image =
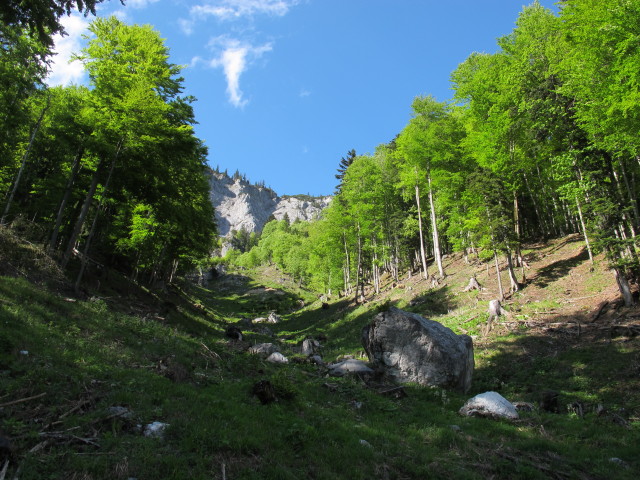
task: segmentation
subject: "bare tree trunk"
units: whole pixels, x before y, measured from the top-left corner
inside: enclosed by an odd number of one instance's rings
[[[622,295],[626,307],[630,307],[634,305],[634,302],[630,287],[628,282],[622,271],[617,267],[613,269],[614,275],[616,279],[617,284]]]
[[[110,183],[117,159],[117,153],[112,162],[104,187],[101,199],[92,222],[90,231],[85,243],[81,266],[76,282],[75,287],[76,292],[79,291],[80,284],[85,271],[90,247],[95,231],[100,212],[104,203],[104,199]]]
[[[494,254],[495,266],[497,276],[499,291],[500,297],[499,297],[501,302],[504,301],[504,292],[501,278],[498,259],[497,252],[498,251],[494,250]]]
[[[583,234],[590,261],[593,264],[594,261],[592,251],[590,245],[589,239],[587,234],[586,227],[583,216],[580,202],[576,194],[575,198],[579,216],[579,218]]]
[[[436,215],[432,189],[431,184],[431,179],[430,174],[427,176],[429,188],[428,195],[430,204],[433,242],[434,255],[440,276],[444,278],[445,274],[442,263],[442,258],[439,239],[439,235],[437,225]]]
[[[79,215],[67,244],[67,247],[60,264],[62,269],[65,269],[72,256],[79,235],[82,229],[88,213],[96,191],[102,163],[102,159],[94,172],[91,184],[87,193]]]
[[[343,240],[345,252],[344,280],[345,291],[348,295],[351,293],[350,272],[350,256],[346,238],[346,232],[343,231]]]
[[[362,250],[360,232],[360,227],[359,222],[357,226],[358,256],[356,273],[356,277],[355,300],[357,305],[360,302],[358,297],[359,293],[359,289],[362,282]]]
[[[427,280],[428,276],[426,258],[424,244],[423,235],[422,220],[420,202],[419,187],[416,182],[415,189],[415,194],[418,212],[419,229],[420,251],[420,257],[422,265],[423,273],[423,278]]]
[[[19,184],[29,155],[45,114],[50,105],[50,96],[47,97],[47,102],[40,115],[33,130],[29,143],[21,161],[21,165],[16,177],[14,184],[8,199],[2,216],[0,219],[0,225],[4,225],[16,192]]]
[[[507,250],[506,255],[507,262],[511,288],[511,292],[513,293],[519,290],[519,284],[518,284],[514,269],[510,250]]]
[[[51,254],[55,250],[60,227],[62,222],[64,211],[68,202],[72,189],[74,183],[78,173],[80,164],[84,149],[81,146],[74,159],[71,171],[65,190],[64,194],[59,207],[55,223],[49,244],[48,250]]]

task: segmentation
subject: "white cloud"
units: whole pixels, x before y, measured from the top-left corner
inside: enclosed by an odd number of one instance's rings
[[[62,17],[61,22],[67,34],[64,37],[59,34],[54,35],[54,56],[53,56],[49,74],[46,80],[47,84],[51,86],[62,85],[67,85],[81,82],[85,74],[83,66],[81,62],[77,61],[70,62],[72,54],[79,52],[82,46],[82,34],[86,33],[89,22],[86,18],[80,15],[72,15],[67,17]]]
[[[311,91],[308,90],[303,88],[304,89],[301,89],[299,93],[299,97],[303,98],[311,95]]]
[[[291,7],[296,5],[299,0],[208,0],[203,4],[194,6],[190,10],[191,17],[200,18],[204,16],[213,16],[221,20],[230,20],[245,17],[249,17],[258,14],[265,14],[277,16],[282,16],[286,14]]]
[[[155,3],[160,0],[127,0],[126,2],[126,6],[129,6],[136,9],[140,9],[144,8],[149,5]]]
[[[249,63],[263,55],[263,54],[272,50],[272,45],[268,43],[258,46],[256,46],[223,36],[212,39],[210,46],[218,51],[218,55],[208,62],[210,67],[217,68],[222,68],[227,81],[227,92],[230,103],[236,107],[242,108],[249,102],[243,98],[243,94],[240,88],[240,77],[246,69]],[[196,64],[199,60],[197,57],[192,60],[192,64]]]

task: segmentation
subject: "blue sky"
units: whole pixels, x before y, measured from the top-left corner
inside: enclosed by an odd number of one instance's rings
[[[474,51],[495,52],[497,38],[511,32],[522,6],[531,3],[520,0],[128,0],[123,7],[118,0],[110,0],[99,7],[98,16],[116,15],[127,23],[152,24],[169,46],[172,63],[184,65],[185,93],[196,96],[197,135],[209,146],[209,165],[233,172],[237,169],[254,182],[263,181],[281,195],[302,194],[323,195],[334,193],[336,167],[351,148],[359,154],[372,153],[377,145],[389,142],[409,122],[411,101],[418,95],[430,94],[442,101],[451,99],[450,73]],[[64,20],[68,35],[57,42],[58,56],[48,83],[53,84],[83,83],[87,79],[78,63],[68,64],[69,53],[82,48],[81,36],[92,17],[73,16]],[[540,0],[541,5],[555,10],[554,1]]]

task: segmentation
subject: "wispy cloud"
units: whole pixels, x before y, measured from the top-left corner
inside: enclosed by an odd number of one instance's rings
[[[78,61],[70,61],[73,54],[79,52],[82,46],[82,34],[86,33],[89,22],[85,17],[78,15],[73,15],[60,18],[67,35],[63,36],[59,34],[53,36],[55,47],[54,46],[55,55],[53,56],[49,74],[46,81],[48,85],[52,86],[61,85],[67,85],[81,82],[85,74],[83,64]]]
[[[126,2],[126,6],[129,6],[133,8],[140,9],[144,8],[151,4],[158,2],[160,0],[127,0]]]
[[[304,89],[301,89],[299,93],[299,97],[303,98],[311,95],[311,91],[308,90],[303,88]]]
[[[189,17],[179,19],[178,22],[183,32],[188,35],[193,33],[195,24],[200,21],[213,17],[220,21],[230,21],[251,18],[259,15],[282,16],[287,14],[290,8],[298,4],[300,0],[204,0],[204,2],[194,6],[189,9]]]
[[[240,78],[250,63],[261,57],[265,53],[271,51],[272,47],[270,43],[257,46],[224,36],[213,38],[209,45],[217,52],[216,56],[208,62],[209,66],[216,68],[222,68],[227,81],[227,93],[230,103],[236,107],[241,108],[245,106],[248,102],[243,96],[242,90],[240,88]],[[198,63],[201,59],[193,58],[192,64]]]
[[[213,16],[221,20],[228,20],[262,14],[281,16],[285,15],[291,7],[298,3],[298,0],[209,0],[203,4],[194,6],[190,10],[191,16]]]

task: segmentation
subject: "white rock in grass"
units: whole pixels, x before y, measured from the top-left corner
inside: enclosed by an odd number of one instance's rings
[[[143,431],[143,435],[147,437],[163,439],[165,430],[169,425],[169,424],[157,421],[145,426]]]
[[[282,353],[278,352],[274,352],[266,358],[266,361],[273,363],[287,364],[289,362],[288,358],[283,355]]]
[[[365,362],[359,360],[353,359],[348,359],[341,362],[334,364],[328,366],[330,375],[339,377],[348,374],[372,374],[375,372],[370,368],[369,368]]]
[[[251,354],[258,355],[264,358],[267,358],[277,350],[275,345],[272,343],[260,343],[250,347],[248,351]]]
[[[519,415],[514,405],[496,392],[490,391],[475,396],[467,401],[459,411],[460,415],[471,416],[479,416],[493,418],[502,418],[512,420],[518,419]]]

